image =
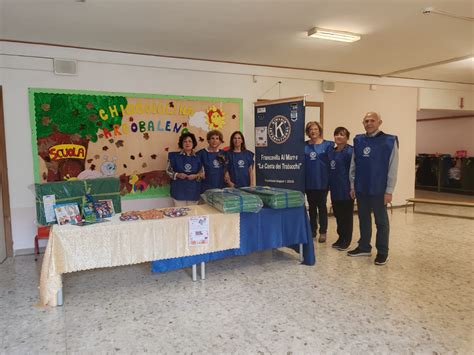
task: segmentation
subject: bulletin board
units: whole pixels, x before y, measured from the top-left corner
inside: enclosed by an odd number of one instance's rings
[[[168,151],[179,151],[178,144],[179,136],[188,131],[195,134],[198,141],[196,151],[207,146],[206,133],[214,128],[223,132],[224,140],[223,148],[228,146],[231,133],[242,128],[243,99],[237,98],[225,98],[148,94],[84,91],[29,88],[30,114],[35,182],[39,183],[77,179],[86,179],[102,177],[119,177],[122,197],[126,199],[161,197],[169,196],[169,179],[166,173]]]

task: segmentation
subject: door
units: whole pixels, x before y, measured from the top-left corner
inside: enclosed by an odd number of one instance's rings
[[[324,103],[320,102],[305,101],[305,124],[311,121],[315,121],[319,122],[323,127],[324,125]]]
[[[3,200],[2,188],[2,179],[0,175],[0,202],[1,200],[0,207],[0,263],[1,263],[7,258],[6,246],[5,223],[4,222]]]
[[[13,256],[10,210],[8,186],[8,179],[6,153],[6,146],[3,109],[3,99],[2,86],[0,86],[0,264],[5,260],[7,256]]]

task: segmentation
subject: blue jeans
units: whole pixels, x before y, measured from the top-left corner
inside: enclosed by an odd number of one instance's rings
[[[372,248],[371,244],[372,230],[372,222],[371,213],[373,212],[377,229],[376,236],[376,246],[378,254],[384,255],[388,255],[389,233],[390,228],[386,205],[384,205],[384,195],[368,196],[370,195],[357,195],[358,216],[359,218],[360,232],[359,249],[363,251],[370,252]]]

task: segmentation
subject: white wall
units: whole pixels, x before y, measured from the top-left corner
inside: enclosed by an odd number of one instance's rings
[[[17,57],[15,61],[7,57],[3,64],[15,69],[1,69],[3,90],[7,148],[8,175],[9,179],[13,237],[15,250],[32,248],[35,231],[35,214],[34,197],[31,187],[34,182],[31,132],[28,105],[28,87],[114,91],[123,92],[169,94],[203,96],[243,98],[244,134],[252,147],[254,139],[253,122],[254,118],[253,103],[278,81],[282,81],[279,90],[278,85],[267,93],[263,98],[278,98],[279,93],[284,97],[299,96],[305,94],[313,101],[322,101],[321,84],[316,80],[289,79],[280,77],[258,77],[255,84],[252,74],[235,74],[183,69],[162,69],[163,61],[159,58],[128,55],[127,65],[107,63],[103,61],[115,61],[121,55],[97,53],[97,58],[90,58],[91,52],[56,48],[40,48],[28,46],[29,55],[44,56],[53,51],[56,57],[79,59],[79,76],[59,76],[52,74],[52,61],[48,59]],[[140,207],[155,207],[168,204],[168,199],[160,201],[128,201],[124,202],[124,210]],[[24,46],[20,46],[21,51],[25,50]]]
[[[453,155],[458,150],[467,150],[469,156],[474,156],[474,117],[449,119],[429,121],[417,121],[416,150],[416,154],[425,153],[431,154],[434,153],[445,153]]]
[[[33,163],[27,89],[31,87],[185,95],[244,98],[244,132],[251,147],[254,141],[253,122],[253,102],[260,98],[270,99],[308,94],[308,101],[323,101],[323,95],[320,89],[322,80],[353,82],[369,84],[405,86],[415,88],[424,86],[454,90],[470,90],[471,86],[413,80],[369,77],[363,76],[265,67],[168,58],[36,45],[0,42],[0,83],[3,87],[7,148],[8,175],[9,179],[14,249],[19,250],[32,248],[35,231],[35,216],[34,197],[31,188],[33,181]],[[384,100],[388,107],[380,107],[387,115],[387,122],[384,127],[388,131],[399,135],[402,142],[403,158],[412,161],[415,153],[415,117],[399,108],[409,107],[398,101]],[[333,116],[334,122],[351,127],[353,132],[358,131],[353,123],[361,120],[362,112],[379,108],[371,98],[361,104],[344,94],[343,99],[334,103],[330,100],[325,106],[327,122],[331,122],[331,108],[335,106],[347,106],[347,113]],[[71,58],[79,61],[79,76],[56,76],[52,71],[52,58]],[[402,170],[407,183],[398,189],[399,196],[408,196],[413,189],[414,170],[408,166]],[[125,201],[124,209],[137,208],[137,203],[143,208],[168,204],[168,200],[150,200],[146,201]],[[356,94],[359,90],[366,91],[366,87],[350,87],[348,95]],[[280,89],[276,86],[264,96],[261,96],[278,81],[282,81]],[[386,97],[400,98],[397,93]]]
[[[397,185],[393,197],[393,205],[403,205],[406,198],[414,197],[415,152],[417,99],[417,89],[413,88],[388,86],[377,86],[376,90],[370,90],[369,85],[361,84],[337,83],[336,92],[325,94],[324,99],[325,106],[324,133],[326,139],[333,140],[334,129],[338,126],[345,126],[351,133],[350,143],[355,135],[364,132],[362,121],[367,111],[374,111],[380,114],[383,122],[380,129],[387,133],[397,135],[400,143],[399,156],[399,164]]]
[[[419,88],[418,109],[435,109],[464,111],[474,110],[474,91],[472,88],[469,90],[449,90],[426,88]],[[463,100],[463,104],[461,108],[461,97]]]

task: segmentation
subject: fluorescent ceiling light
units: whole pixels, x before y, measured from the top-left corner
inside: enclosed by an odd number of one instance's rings
[[[340,31],[325,29],[314,27],[308,31],[308,36],[317,38],[337,41],[348,42],[354,42],[360,40],[361,36],[357,34],[349,32]]]

